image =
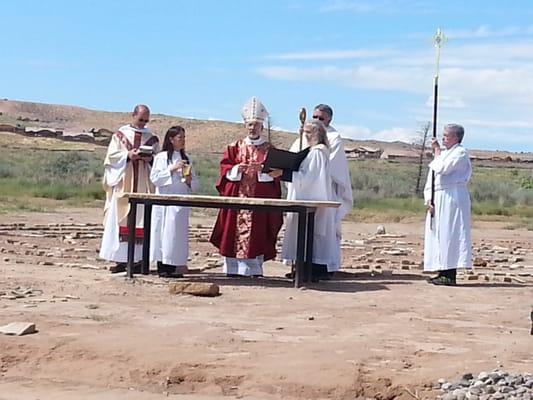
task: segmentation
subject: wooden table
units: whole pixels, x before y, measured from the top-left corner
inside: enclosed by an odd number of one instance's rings
[[[255,211],[267,211],[290,212],[298,214],[297,247],[294,280],[294,286],[299,287],[310,280],[311,276],[313,245],[314,218],[317,208],[324,207],[338,208],[341,203],[328,201],[312,201],[257,198],[247,198],[216,196],[190,195],[162,195],[135,193],[124,193],[124,197],[128,198],[131,207],[128,217],[128,246],[127,277],[133,277],[134,250],[135,236],[136,210],[138,204],[144,205],[144,230],[142,260],[142,274],[148,274],[149,270],[151,219],[153,205],[167,205],[205,208],[228,209],[245,209]]]

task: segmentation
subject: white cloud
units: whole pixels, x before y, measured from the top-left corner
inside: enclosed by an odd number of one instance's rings
[[[501,120],[485,119],[481,120],[477,119],[465,119],[463,123],[470,126],[483,128],[500,129],[533,129],[533,120]]]
[[[413,73],[421,77],[424,71],[416,69],[415,70],[406,68],[390,69],[379,68],[369,65],[352,68],[343,68],[332,66],[303,68],[301,67],[266,67],[258,68],[257,71],[262,76],[272,79],[294,81],[327,81],[350,87],[383,90],[399,90],[407,92],[418,93],[422,92],[427,85],[423,85],[420,79],[414,79]]]
[[[347,59],[370,58],[374,58],[393,55],[394,51],[384,49],[380,50],[358,49],[360,50],[340,50],[316,52],[300,52],[276,54],[266,56],[267,59],[278,60],[334,60]]]
[[[344,138],[359,140],[377,140],[390,142],[399,141],[411,143],[418,133],[410,129],[398,127],[395,127],[378,131],[373,131],[369,128],[355,125],[340,125],[335,125],[335,126]]]
[[[531,117],[533,106],[533,41],[524,40],[523,35],[533,35],[533,26],[495,30],[485,27],[462,32],[449,32],[452,39],[442,48],[439,87],[439,131],[444,122],[457,121],[468,127],[468,141],[472,148],[516,148],[531,151],[533,144],[533,121]],[[433,103],[432,93],[435,68],[435,52],[429,40],[425,48],[399,49],[389,46],[372,50],[364,49],[340,50],[280,54],[271,58],[272,63],[257,70],[260,75],[277,80],[321,83],[372,92],[375,99],[376,92],[396,92],[387,94],[389,107],[395,107],[398,112],[386,122],[395,127],[378,131],[367,127],[346,125],[341,131],[345,136],[360,139],[395,140],[411,142],[416,133],[401,126],[431,118]],[[405,97],[401,94],[409,94],[410,101],[404,106]],[[282,60],[284,65],[276,65],[276,60]],[[472,39],[467,44],[461,37]],[[391,96],[398,98],[396,106]],[[502,42],[501,37],[512,38]],[[418,105],[412,102],[418,97]],[[327,65],[323,65],[325,60],[330,60]]]
[[[505,103],[533,105],[533,43],[521,42],[504,44],[483,44],[458,46],[449,50],[441,57],[440,86],[445,88],[448,100],[446,106],[459,108],[478,100]],[[366,59],[354,66],[339,66],[335,65],[319,66],[309,63],[305,66],[294,65],[290,66],[267,66],[257,69],[258,74],[271,79],[294,81],[327,82],[349,87],[374,90],[399,91],[407,93],[423,94],[425,98],[431,91],[435,62],[432,50],[424,51],[416,50],[409,53],[392,52],[387,49],[376,49],[376,54],[382,51],[392,55],[372,60]],[[367,50],[353,50],[355,54]],[[337,52],[328,52],[331,56]],[[303,58],[306,53],[299,53]],[[307,53],[310,58],[313,53]]]
[[[522,27],[516,26],[512,26],[499,29],[494,29],[484,25],[482,25],[474,29],[468,30],[453,30],[448,32],[446,36],[451,39],[475,39],[496,38],[500,38],[517,36],[532,35],[533,33],[533,26]]]
[[[393,14],[405,12],[407,9],[411,13],[426,13],[435,12],[431,5],[424,1],[408,0],[376,0],[372,1],[354,0],[331,0],[329,1],[324,1],[324,4],[319,8],[319,12],[324,13],[350,12],[360,14],[376,13],[385,14]]]
[[[463,109],[467,107],[467,103],[460,97],[440,96],[438,98],[438,107],[440,108]],[[433,107],[434,103],[434,99],[432,94],[432,96],[428,97],[426,103],[426,107]]]

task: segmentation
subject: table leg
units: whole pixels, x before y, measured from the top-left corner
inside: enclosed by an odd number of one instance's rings
[[[132,278],[134,269],[133,266],[134,262],[135,242],[135,233],[136,217],[136,213],[137,203],[130,200],[130,210],[128,216],[127,222],[128,232],[128,238],[127,261],[127,277]]]
[[[315,212],[310,212],[307,216],[307,221],[306,244],[305,267],[304,281],[307,282],[311,281],[312,272],[313,256],[313,246],[314,226]]]
[[[152,207],[152,203],[148,202],[144,204],[143,235],[143,243],[142,264],[141,271],[143,275],[149,275],[150,255],[150,245],[151,225]]]
[[[294,281],[294,287],[298,288],[301,286],[304,279],[304,270],[306,237],[307,217],[307,212],[303,211],[298,212],[298,223],[297,242],[296,257]]]

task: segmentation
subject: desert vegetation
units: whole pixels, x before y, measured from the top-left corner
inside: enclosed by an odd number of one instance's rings
[[[102,162],[105,152],[105,148],[89,148],[86,144],[59,143],[51,139],[34,139],[29,146],[26,139],[13,135],[0,136],[0,143],[4,149],[0,154],[0,213],[15,210],[39,210],[53,208],[57,203],[66,205],[101,206],[104,195],[101,185],[102,172]],[[421,217],[424,212],[423,200],[415,194],[418,169],[417,163],[394,162],[383,160],[351,160],[350,165],[355,204],[351,217],[356,220],[361,219],[382,218],[399,221],[411,217]],[[508,167],[487,167],[475,165],[470,188],[474,214],[481,217],[513,217],[526,220],[533,218],[533,181],[530,169]],[[192,154],[201,185],[201,194],[216,194],[214,184],[218,175],[219,154]],[[424,180],[428,170],[425,165],[423,173]]]

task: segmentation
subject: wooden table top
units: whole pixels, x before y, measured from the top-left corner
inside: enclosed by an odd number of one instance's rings
[[[340,207],[341,203],[332,201],[291,200],[266,198],[248,198],[234,197],[218,196],[196,195],[163,195],[140,193],[124,193],[123,197],[130,199],[147,200],[164,200],[189,202],[193,202],[199,205],[203,204],[210,205],[237,205],[260,206],[289,207],[294,206],[314,208],[327,207],[336,208]]]

